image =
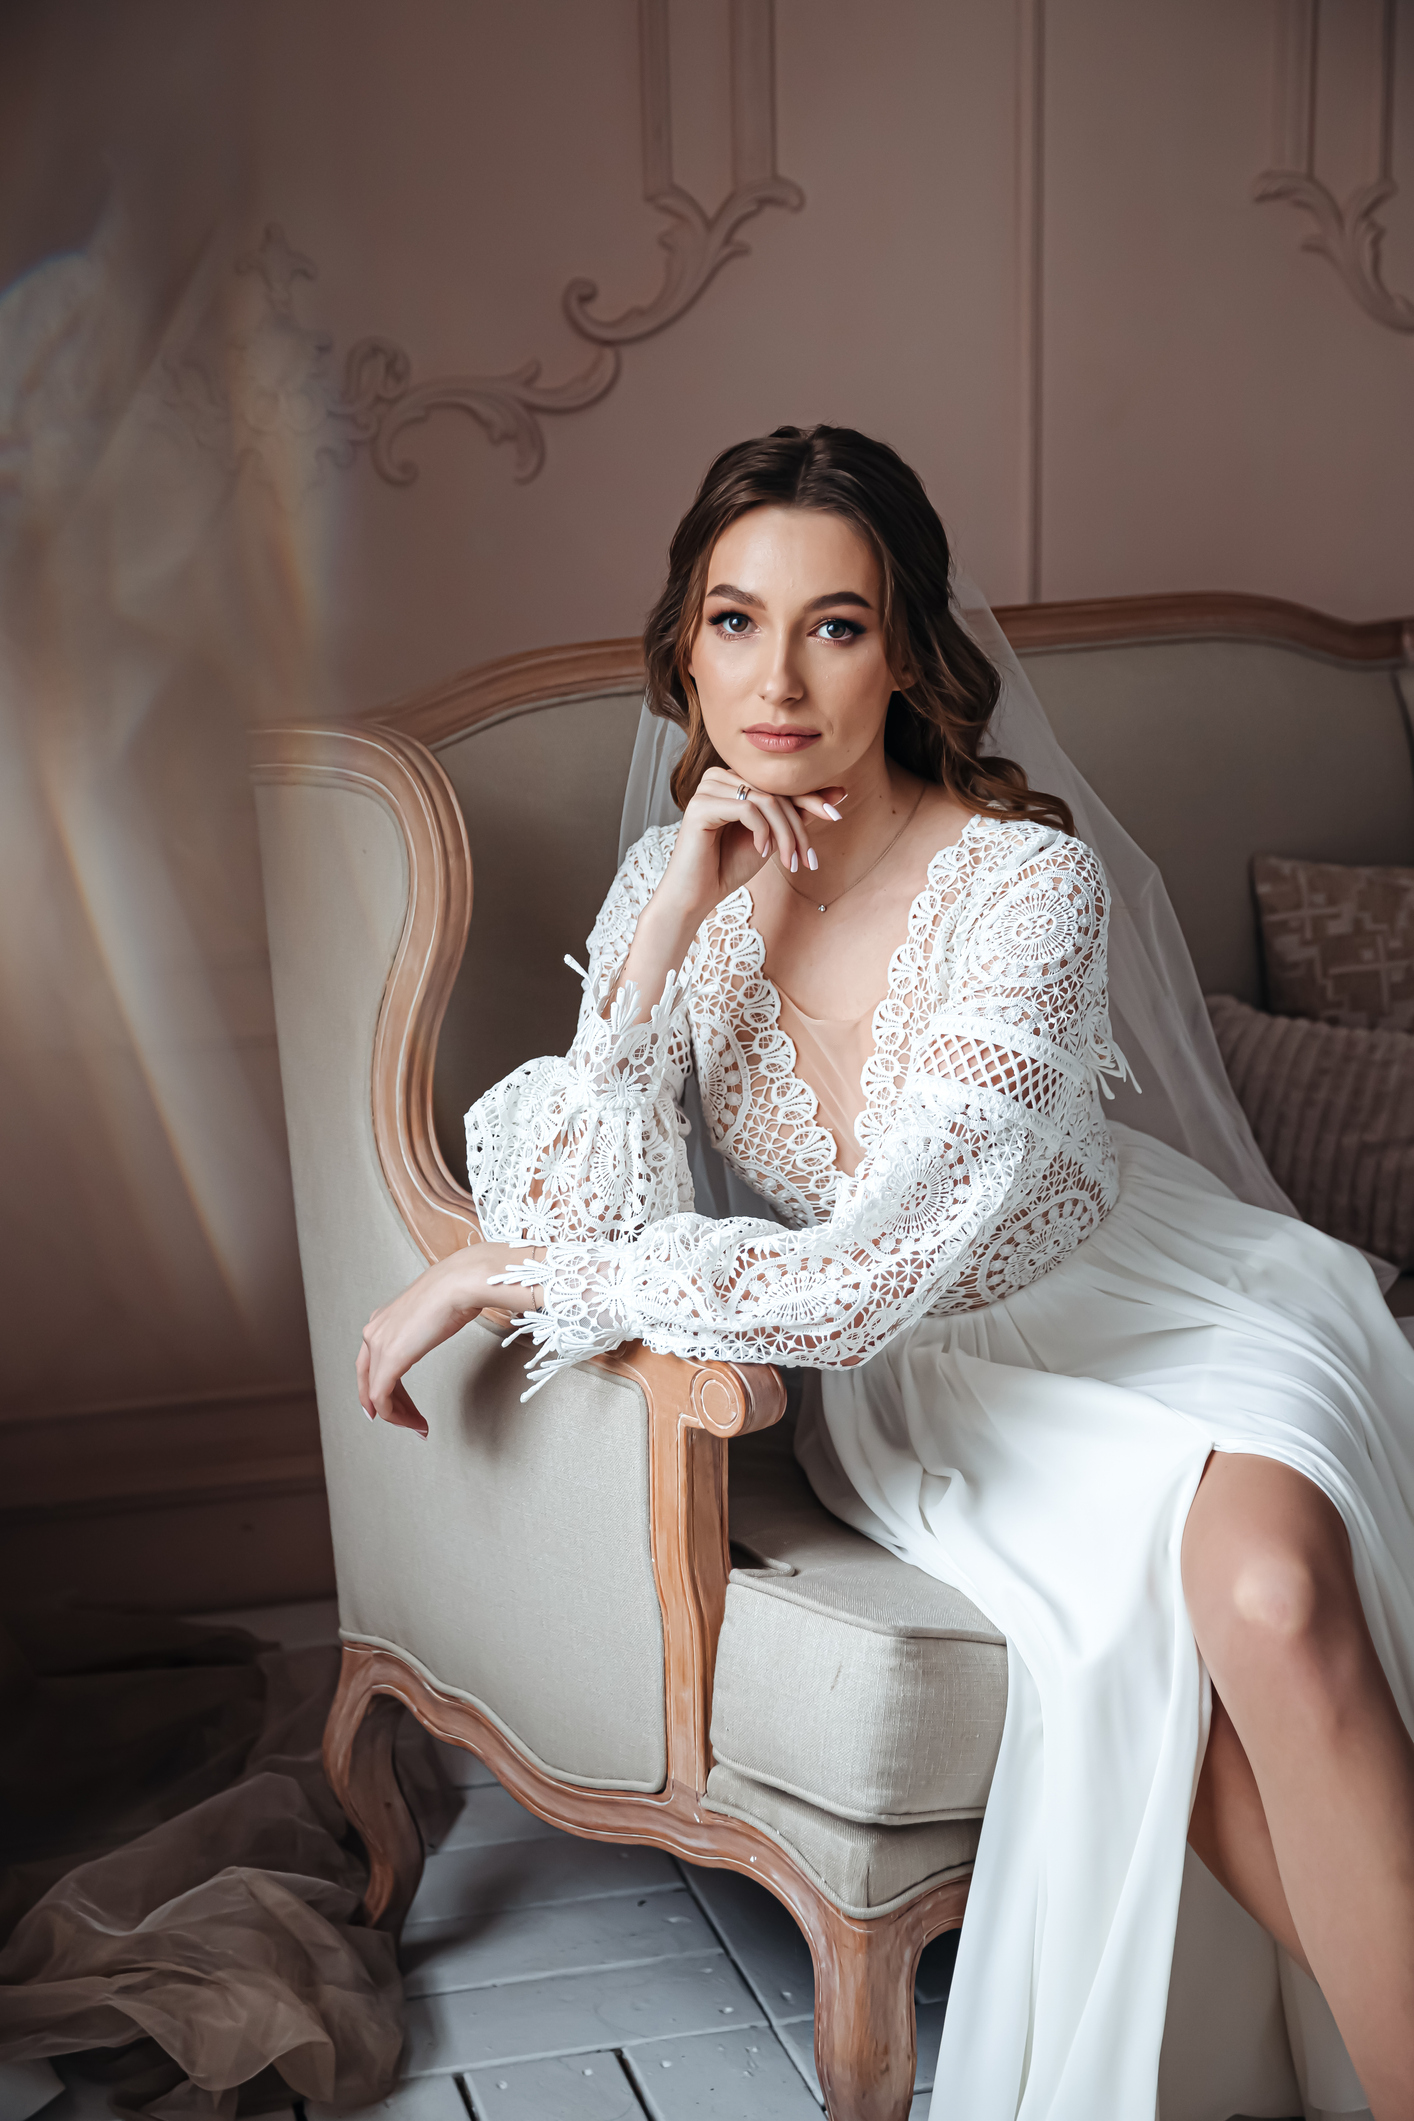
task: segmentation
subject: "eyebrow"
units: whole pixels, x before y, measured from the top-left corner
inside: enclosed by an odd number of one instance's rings
[[[806,611],[812,612],[826,607],[843,604],[869,610],[874,608],[862,594],[851,590],[842,590],[813,598],[805,607]],[[763,610],[765,606],[761,599],[733,584],[721,583],[708,590],[707,596],[719,597]]]

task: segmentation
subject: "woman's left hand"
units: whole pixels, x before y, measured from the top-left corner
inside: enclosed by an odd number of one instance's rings
[[[476,1243],[459,1250],[430,1267],[392,1301],[375,1310],[364,1329],[356,1366],[360,1402],[367,1416],[426,1435],[429,1427],[401,1382],[405,1374],[421,1358],[457,1332],[488,1306],[515,1312],[535,1306],[534,1289],[492,1285],[491,1277],[527,1259],[533,1249],[521,1244]]]

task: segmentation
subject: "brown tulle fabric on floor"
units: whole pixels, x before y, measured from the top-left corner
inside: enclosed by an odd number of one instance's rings
[[[0,1901],[0,2062],[66,2057],[62,2073],[108,2083],[115,2109],[167,2121],[224,2121],[302,2096],[345,2107],[373,2102],[391,2089],[402,2043],[402,1991],[392,1939],[356,1921],[366,1873],[359,1845],[323,1777],[319,1745],[339,1666],[334,1647],[280,1652],[240,1630],[208,1628],[151,1616],[76,1613],[8,1621],[0,1642],[0,1827],[6,1868]],[[430,1740],[407,1718],[398,1751],[399,1773],[429,1840],[439,1839],[456,1805]]]

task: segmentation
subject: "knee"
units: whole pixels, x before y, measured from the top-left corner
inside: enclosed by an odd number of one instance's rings
[[[1309,1556],[1297,1549],[1278,1549],[1245,1557],[1232,1575],[1229,1597],[1233,1623],[1259,1648],[1270,1651],[1307,1642],[1314,1635],[1323,1606],[1321,1574]]]
[[[1300,1547],[1277,1544],[1247,1550],[1198,1588],[1194,1623],[1206,1660],[1214,1671],[1231,1673],[1310,1663],[1327,1635],[1339,1594],[1319,1559]]]
[[[1182,1560],[1184,1589],[1198,1646],[1219,1688],[1231,1701],[1252,1701],[1271,1681],[1317,1700],[1334,1699],[1367,1640],[1346,1529],[1332,1503],[1293,1469],[1261,1459],[1215,1457],[1204,1476],[1185,1531]]]

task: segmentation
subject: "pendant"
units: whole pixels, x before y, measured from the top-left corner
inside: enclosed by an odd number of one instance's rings
[[[827,909],[826,904],[820,903],[817,908],[818,912],[823,915]]]

